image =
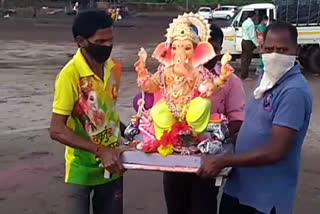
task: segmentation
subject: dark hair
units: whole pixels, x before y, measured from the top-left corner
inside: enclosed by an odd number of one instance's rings
[[[221,47],[222,47],[224,35],[223,32],[220,27],[213,23],[211,23],[210,30],[211,30],[210,37],[211,37],[209,41],[209,42],[213,42],[219,44],[221,49]],[[217,53],[217,47],[214,47],[214,48]]]
[[[99,29],[103,29],[107,28],[112,27],[113,23],[113,21],[109,15],[104,11],[100,10],[89,10],[87,11],[81,12],[77,15],[75,19],[72,27],[73,37],[75,38],[78,36],[82,36],[82,37],[87,39],[95,34]]]
[[[249,11],[248,13],[248,17],[251,18],[255,16],[256,15],[254,11]]]
[[[286,31],[289,33],[290,38],[290,42],[293,46],[297,46],[297,42],[298,34],[296,27],[288,23],[276,21],[277,22],[274,22],[267,27],[265,32],[264,33],[264,40],[265,40],[268,33],[270,31],[277,33],[282,33]]]

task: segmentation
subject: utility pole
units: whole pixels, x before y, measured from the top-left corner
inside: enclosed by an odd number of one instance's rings
[[[189,9],[189,0],[186,0],[186,11],[190,10]]]

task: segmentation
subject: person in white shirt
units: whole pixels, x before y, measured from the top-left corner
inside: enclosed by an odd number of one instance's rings
[[[241,78],[243,79],[247,79],[249,75],[249,67],[251,63],[253,51],[253,50],[260,45],[257,41],[256,34],[256,29],[253,20],[255,16],[255,12],[254,11],[250,11],[248,15],[248,18],[243,22],[242,27],[242,41],[241,45],[242,49],[241,62]]]

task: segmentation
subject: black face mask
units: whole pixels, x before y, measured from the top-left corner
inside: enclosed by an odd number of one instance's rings
[[[110,57],[113,45],[109,46],[99,45],[92,43],[89,40],[88,42],[88,46],[84,48],[89,55],[98,63],[103,63]]]

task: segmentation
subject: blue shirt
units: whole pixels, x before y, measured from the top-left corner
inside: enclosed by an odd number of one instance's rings
[[[297,186],[300,163],[300,157],[302,144],[308,128],[312,107],[312,95],[308,83],[300,71],[299,65],[296,65],[281,78],[273,88],[265,93],[263,98],[256,99],[252,96],[247,107],[245,119],[238,136],[235,151],[239,154],[243,154],[258,148],[266,144],[270,140],[272,133],[272,126],[277,125],[290,128],[296,131],[296,135],[291,149],[286,157],[282,160],[274,164],[258,167],[244,167],[234,168],[230,178],[227,182],[225,188],[225,193],[234,197],[238,198],[240,203],[244,205],[250,206],[264,213],[269,213],[274,206],[277,213],[284,214],[288,214],[292,213]]]

